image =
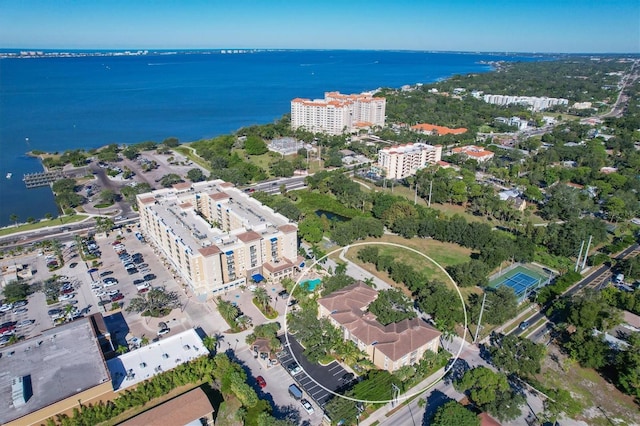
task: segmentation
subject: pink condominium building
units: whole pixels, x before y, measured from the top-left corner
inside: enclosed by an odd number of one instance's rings
[[[386,98],[375,97],[370,93],[366,93],[346,95],[338,92],[326,92],[324,98],[315,100],[296,98],[291,101],[291,125],[293,129],[303,128],[309,131],[325,133],[336,135],[351,132],[360,128],[378,126],[383,127],[385,123]]]

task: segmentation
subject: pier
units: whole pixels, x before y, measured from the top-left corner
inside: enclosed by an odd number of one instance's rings
[[[49,185],[57,180],[61,179],[65,177],[61,170],[57,170],[53,171],[49,171],[34,173],[25,174],[23,177],[23,181],[28,189]]]

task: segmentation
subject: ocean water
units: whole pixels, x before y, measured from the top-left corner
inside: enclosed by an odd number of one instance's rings
[[[42,170],[40,162],[25,155],[30,149],[53,152],[79,148],[90,149],[113,143],[134,143],[149,140],[160,141],[172,135],[185,142],[232,132],[243,126],[271,122],[290,111],[290,100],[296,97],[321,98],[326,90],[353,93],[383,87],[399,87],[405,84],[428,83],[457,74],[491,71],[490,66],[480,61],[531,61],[537,57],[395,51],[264,51],[244,54],[199,54],[19,59],[0,59],[0,226],[10,225],[9,216],[16,213],[23,222],[29,217],[42,218],[47,213],[58,214],[50,188],[27,190],[22,181],[23,174]],[[7,173],[13,173],[11,180],[4,177]]]

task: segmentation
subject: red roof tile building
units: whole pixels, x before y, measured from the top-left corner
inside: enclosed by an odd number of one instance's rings
[[[353,341],[360,350],[364,351],[378,368],[392,372],[406,365],[410,365],[420,361],[425,351],[430,350],[437,353],[439,345],[440,332],[419,319],[406,319],[402,321],[384,326],[378,322],[373,314],[367,312],[367,306],[377,298],[377,291],[361,282],[357,282],[318,300],[319,308],[319,317],[329,319],[331,323],[342,331],[344,339]]]

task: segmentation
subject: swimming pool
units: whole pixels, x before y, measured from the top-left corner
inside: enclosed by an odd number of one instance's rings
[[[306,289],[311,292],[315,290],[316,286],[317,286],[321,283],[321,279],[320,278],[316,278],[314,279],[309,279],[305,280],[300,283],[300,286]]]

